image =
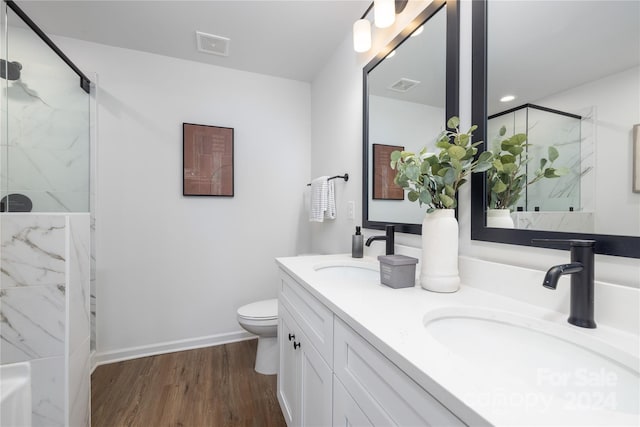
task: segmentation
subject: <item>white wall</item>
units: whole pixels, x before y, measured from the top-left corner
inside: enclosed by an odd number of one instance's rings
[[[98,200],[96,213],[97,299],[97,360],[104,361],[243,337],[236,319],[236,309],[241,305],[260,299],[276,297],[277,273],[274,258],[308,251],[309,232],[302,210],[303,191],[310,177],[310,84],[64,38],[56,38],[55,42],[81,69],[98,74]],[[183,122],[234,127],[235,197],[182,197],[182,126]]]
[[[361,154],[362,136],[360,130],[362,119],[361,95],[362,87],[362,69],[375,53],[387,44],[399,30],[430,2],[416,1],[410,3],[391,29],[384,31],[376,30],[373,47],[370,53],[359,55],[353,52],[349,36],[329,63],[312,84],[312,120],[314,131],[312,135],[312,172],[316,173],[333,167],[336,161],[340,162],[340,167],[347,167],[354,178],[349,181],[349,196],[356,200],[356,210],[361,217],[361,199],[358,194],[361,184]],[[482,259],[538,269],[545,269],[554,264],[567,262],[569,258],[568,251],[563,251],[472,241],[470,237],[470,186],[466,185],[459,194],[460,254]],[[461,21],[460,115],[463,129],[471,124],[471,1],[465,0],[461,2]],[[596,256],[596,279],[640,288],[640,264],[639,260],[619,257]],[[312,250],[324,253],[349,251],[349,236],[354,225],[343,216],[331,224],[320,224],[312,229]],[[396,243],[417,247],[421,245],[420,236],[397,234]],[[375,244],[365,250],[365,254],[381,254],[384,245]],[[329,126],[332,134],[342,136],[339,143],[328,139],[324,128]],[[365,230],[365,235],[382,234],[376,230]],[[344,197],[339,203],[346,203]]]

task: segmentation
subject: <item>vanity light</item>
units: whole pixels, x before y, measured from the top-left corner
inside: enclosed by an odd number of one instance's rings
[[[374,0],[374,22],[376,27],[381,28],[386,28],[390,26],[394,23],[395,19],[395,4],[394,0]]]
[[[359,53],[368,51],[371,47],[371,24],[369,20],[365,19],[359,19],[354,23],[353,28],[353,34],[354,50]]]
[[[395,20],[395,15],[402,12],[408,3],[408,0],[374,0],[367,9],[360,19],[355,22],[353,26],[353,36],[354,50],[360,53],[368,51],[371,47],[371,24],[367,17],[372,8],[374,10],[374,18],[375,26],[379,28],[385,28],[391,26]],[[422,30],[418,29],[415,34],[419,34]]]
[[[513,95],[507,95],[500,98],[500,102],[509,102],[515,100],[516,97]]]

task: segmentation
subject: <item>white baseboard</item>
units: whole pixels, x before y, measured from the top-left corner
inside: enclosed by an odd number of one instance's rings
[[[98,353],[94,351],[91,355],[91,360],[92,372],[97,366],[133,359],[162,354],[193,349],[231,343],[256,338],[256,336],[244,331],[236,331],[238,332],[227,333],[202,337],[180,340],[129,348],[113,351]]]

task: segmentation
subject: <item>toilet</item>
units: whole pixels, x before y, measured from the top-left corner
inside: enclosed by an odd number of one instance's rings
[[[269,375],[276,374],[278,370],[279,358],[279,351],[277,339],[278,311],[278,300],[276,298],[247,304],[237,309],[237,320],[242,327],[249,332],[258,336],[258,344],[255,365],[255,371],[262,374]]]

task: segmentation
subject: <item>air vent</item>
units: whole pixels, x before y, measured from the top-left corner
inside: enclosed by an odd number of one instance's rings
[[[389,89],[399,92],[406,92],[410,89],[419,84],[420,84],[420,81],[413,80],[404,78],[402,78],[396,82],[389,87]]]
[[[228,56],[229,50],[230,39],[225,37],[218,36],[197,31],[196,32],[197,50],[201,52],[223,56]]]

